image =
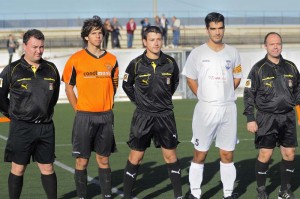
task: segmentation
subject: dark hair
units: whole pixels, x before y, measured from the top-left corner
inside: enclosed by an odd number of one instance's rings
[[[94,17],[85,20],[83,26],[81,30],[81,36],[84,42],[87,43],[87,40],[86,42],[85,37],[87,37],[94,28],[97,30],[101,29],[102,30],[102,34],[105,35],[105,29],[102,27],[104,26],[100,17],[96,15],[92,16]]]
[[[209,27],[210,22],[215,22],[215,23],[219,22],[223,22],[223,26],[225,27],[224,19],[225,19],[223,15],[219,13],[215,12],[213,12],[209,13],[205,18],[205,22],[207,30]]]
[[[39,40],[43,40],[44,42],[45,38],[44,35],[40,30],[34,29],[29,29],[28,31],[24,33],[23,38],[23,43],[26,44],[27,44],[28,40],[32,37],[33,37]]]
[[[270,32],[265,36],[264,40],[264,44],[266,44],[267,39],[269,36],[270,35],[275,35],[279,36],[281,41],[282,41],[281,35],[275,32]]]
[[[162,32],[160,28],[156,26],[148,26],[143,33],[143,39],[145,39],[146,41],[148,33],[152,32],[157,33],[162,35]]]

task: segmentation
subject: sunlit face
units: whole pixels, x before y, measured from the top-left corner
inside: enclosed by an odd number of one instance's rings
[[[160,33],[150,32],[147,35],[147,40],[143,39],[144,46],[146,47],[147,53],[149,53],[159,55],[160,52],[162,47],[162,35]]]
[[[270,34],[266,39],[265,48],[267,51],[268,56],[270,56],[272,58],[279,58],[282,51],[282,43],[281,39],[278,35],[274,34]]]
[[[44,50],[44,42],[43,40],[39,40],[33,37],[30,37],[30,38],[27,43],[28,44],[23,43],[23,48],[25,53],[24,58],[30,62],[35,63],[39,63],[39,62],[42,57]]]
[[[224,37],[225,28],[223,22],[210,22],[209,25],[208,29],[207,27],[207,31],[209,38],[209,40],[212,41],[212,42],[217,44],[222,43],[223,35]]]
[[[99,29],[93,28],[91,32],[90,32],[88,36],[85,37],[85,38],[87,41],[88,42],[88,46],[93,46],[100,47],[102,42],[103,36],[102,29]]]

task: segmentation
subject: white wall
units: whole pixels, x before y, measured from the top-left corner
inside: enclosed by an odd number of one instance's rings
[[[246,79],[251,68],[255,63],[264,57],[266,53],[265,49],[261,48],[238,48],[240,53],[242,63],[243,71],[243,78],[239,87],[238,91],[238,95],[241,96]],[[124,100],[125,94],[122,88],[122,83],[124,72],[130,61],[134,58],[143,53],[144,49],[118,49],[116,50],[109,50],[112,54],[116,55],[118,60],[120,73],[119,87],[116,94],[117,100]],[[49,58],[49,61],[53,62],[57,67],[61,75],[66,62],[70,55],[80,49],[52,49],[50,50],[46,50],[44,54],[44,58]],[[300,47],[285,47],[282,53],[283,57],[293,62],[297,65],[298,69],[300,69]],[[5,51],[0,51],[0,72],[3,68],[7,64],[8,60],[8,53]],[[66,99],[64,83],[61,84],[60,97],[61,101],[66,101]],[[18,55],[14,53],[13,60],[19,59]]]

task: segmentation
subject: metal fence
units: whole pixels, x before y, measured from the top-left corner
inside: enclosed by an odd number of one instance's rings
[[[275,25],[271,26],[251,25],[252,26],[238,25],[234,26],[227,25],[225,34],[224,38],[224,42],[234,45],[241,45],[254,44],[261,45],[264,37],[268,32],[273,31],[278,32],[282,36],[284,44],[300,44],[300,25],[281,25],[279,26]],[[48,48],[63,48],[82,47],[83,45],[82,40],[80,36],[80,27],[75,28],[45,28],[41,29],[44,33],[46,37],[45,43]],[[207,40],[207,36],[204,24],[201,26],[182,26],[180,31],[180,46],[187,47],[193,47],[203,43]],[[6,42],[9,34],[13,34],[17,37],[19,36],[21,31],[22,32],[27,29],[3,30],[0,29],[0,49],[6,49]],[[142,47],[141,31],[139,26],[135,32],[133,46],[134,48],[138,48]],[[127,40],[126,29],[121,30],[122,39],[120,40],[122,48],[126,48],[127,44]],[[173,35],[170,29],[168,32],[168,44],[172,44]],[[111,46],[111,39],[109,39],[109,49]]]
[[[0,16],[0,29],[9,29],[32,28],[52,28],[81,27],[85,18],[65,19],[64,18],[58,19],[53,19],[49,18],[43,19],[13,19],[9,20],[7,19],[3,19],[2,20]],[[225,18],[226,25],[300,25],[300,15],[296,16],[263,16],[257,17],[253,16],[231,17]],[[180,19],[183,26],[205,25],[204,21],[204,17],[182,17]],[[128,18],[117,18],[121,25],[125,26],[128,21]],[[138,25],[140,21],[144,18],[134,18]],[[154,19],[150,18],[150,23],[155,25]],[[167,19],[171,22],[171,18]]]

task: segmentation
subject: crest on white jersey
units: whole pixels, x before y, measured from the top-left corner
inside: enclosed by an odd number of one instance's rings
[[[228,71],[231,67],[231,61],[230,60],[226,60],[226,64],[225,67]]]

